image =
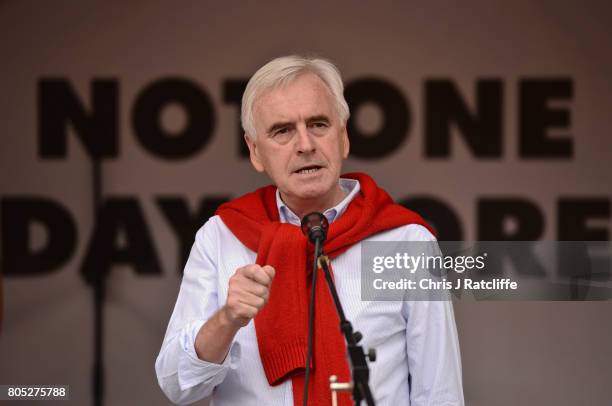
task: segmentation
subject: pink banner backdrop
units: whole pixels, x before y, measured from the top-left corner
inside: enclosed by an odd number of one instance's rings
[[[157,385],[153,366],[179,287],[181,269],[197,229],[222,201],[268,183],[252,169],[241,144],[239,104],[244,83],[261,64],[276,56],[294,53],[323,56],[335,62],[343,73],[352,116],[348,126],[353,150],[344,170],[368,172],[398,200],[430,218],[444,239],[609,240],[611,227],[612,96],[611,7],[608,3],[538,2],[312,2],[300,4],[248,2],[70,2],[1,1],[0,6],[1,99],[0,206],[4,321],[0,335],[0,384],[69,384],[72,405],[93,404],[92,372],[95,359],[93,281],[98,273],[105,275],[102,346],[106,405],[169,404]],[[461,302],[455,305],[462,352],[466,405],[608,405],[612,396],[612,330],[610,302]]]

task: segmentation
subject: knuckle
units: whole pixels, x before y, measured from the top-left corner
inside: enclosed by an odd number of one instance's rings
[[[259,309],[261,309],[266,303],[264,298],[262,297],[258,297],[256,301],[256,307]]]
[[[250,268],[249,269],[250,265],[245,265],[238,268],[237,267],[236,274],[243,275],[246,273],[248,273]]]
[[[243,280],[245,278],[243,274],[241,273],[237,273],[230,277],[229,281],[229,285],[230,287],[238,285],[242,279]]]
[[[236,299],[233,297],[228,297],[227,304],[227,306],[230,311],[235,312],[238,303]]]
[[[267,291],[266,287],[262,285],[259,285],[256,290],[256,295],[260,297],[264,297],[266,295]]]
[[[239,287],[239,283],[236,282],[238,281],[234,281],[230,280],[228,288],[228,297],[231,296],[232,296],[238,293],[240,289]]]

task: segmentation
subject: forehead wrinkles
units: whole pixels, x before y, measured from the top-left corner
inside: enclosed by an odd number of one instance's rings
[[[319,76],[310,72],[306,72],[298,75],[290,80],[286,80],[261,92],[255,99],[253,103],[253,115],[255,126],[258,126],[261,116],[263,102],[271,103],[272,106],[280,106],[281,108],[266,109],[266,111],[273,111],[276,116],[280,115],[284,116],[284,113],[288,111],[293,112],[291,108],[283,108],[287,105],[288,98],[300,98],[301,94],[297,93],[290,95],[286,92],[289,88],[295,85],[297,81],[306,77],[311,77],[315,79],[309,87],[309,94],[316,95],[323,93],[324,97],[327,102],[327,106],[331,111],[332,119],[337,119],[339,116],[335,104],[335,100],[331,90]],[[310,101],[318,100],[314,96]],[[315,106],[321,106],[320,102],[315,104]],[[324,112],[321,110],[317,109],[319,114]]]

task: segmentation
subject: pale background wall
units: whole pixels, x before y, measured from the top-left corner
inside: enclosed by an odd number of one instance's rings
[[[78,273],[93,226],[89,159],[77,138],[70,137],[67,159],[43,160],[37,155],[37,83],[42,77],[58,76],[68,79],[83,100],[89,101],[89,83],[96,77],[115,77],[120,83],[120,157],[103,163],[103,193],[105,197],[136,196],[143,210],[164,270],[161,276],[139,276],[130,267],[118,267],[110,274],[106,311],[105,356],[108,405],[168,404],[156,383],[153,366],[180,283],[176,269],[179,242],[153,200],[158,195],[179,195],[195,206],[202,198],[217,195],[237,196],[265,183],[237,153],[236,107],[223,102],[222,84],[225,79],[246,78],[260,65],[274,56],[290,53],[315,53],[336,61],[347,81],[375,75],[398,86],[411,108],[412,122],[407,139],[392,155],[371,161],[350,157],[345,170],[361,170],[371,174],[396,198],[427,194],[441,198],[459,213],[466,238],[476,238],[476,201],[480,196],[530,198],[545,214],[545,239],[555,239],[557,222],[556,203],[561,196],[611,197],[612,54],[610,50],[612,6],[605,2],[544,1],[540,2],[312,2],[289,5],[285,2],[125,2],[117,3],[4,1],[0,3],[0,106],[2,145],[0,152],[0,197],[28,196],[52,198],[67,208],[78,226],[78,245],[69,262],[52,273],[30,278],[11,276],[4,279],[5,320],[0,340],[0,383],[70,383],[73,404],[91,404],[92,324],[92,294]],[[461,303],[455,305],[463,359],[465,391],[467,405],[609,405],[612,397],[612,308],[609,303]],[[500,78],[504,85],[504,153],[502,159],[477,160],[457,137],[450,160],[427,159],[423,154],[424,80],[439,77],[454,80],[467,100],[472,102],[477,78]],[[131,110],[137,94],[149,83],[167,76],[182,76],[194,81],[212,97],[217,122],[210,143],[193,158],[171,162],[152,156],[136,142],[131,124]],[[521,160],[517,152],[517,88],[520,77],[571,77],[575,92],[570,104],[574,158],[567,160]],[[181,111],[169,109],[167,123],[180,127]],[[372,113],[359,121],[364,127],[381,118]],[[600,226],[610,229],[609,217]]]

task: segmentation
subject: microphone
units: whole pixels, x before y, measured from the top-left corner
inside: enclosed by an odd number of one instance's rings
[[[308,238],[314,245],[317,241],[321,244],[326,240],[327,232],[329,225],[327,218],[321,213],[317,212],[311,212],[303,217],[301,224],[301,230]]]
[[[309,309],[307,351],[303,392],[303,406],[308,406],[308,390],[311,371],[310,366],[313,354],[315,297],[318,268],[320,263],[340,320],[340,329],[344,335],[348,350],[353,384],[352,393],[356,405],[361,404],[361,400],[365,399],[368,406],[374,406],[375,402],[368,382],[369,378],[369,369],[363,349],[358,343],[362,338],[362,333],[353,330],[352,324],[346,318],[336,290],[334,284],[329,267],[328,259],[321,248],[326,238],[329,225],[327,218],[319,212],[313,212],[304,216],[301,222],[301,230],[315,246],[314,253]],[[370,349],[367,356],[372,363],[375,359],[376,353]]]
[[[315,246],[313,265],[311,290],[309,307],[308,328],[307,351],[307,355],[305,367],[305,374],[303,392],[303,406],[308,406],[308,390],[311,371],[310,366],[313,353],[315,297],[317,277],[317,261],[321,251],[321,247],[326,239],[329,225],[327,218],[322,214],[318,212],[311,212],[303,217],[301,223],[301,230]]]

